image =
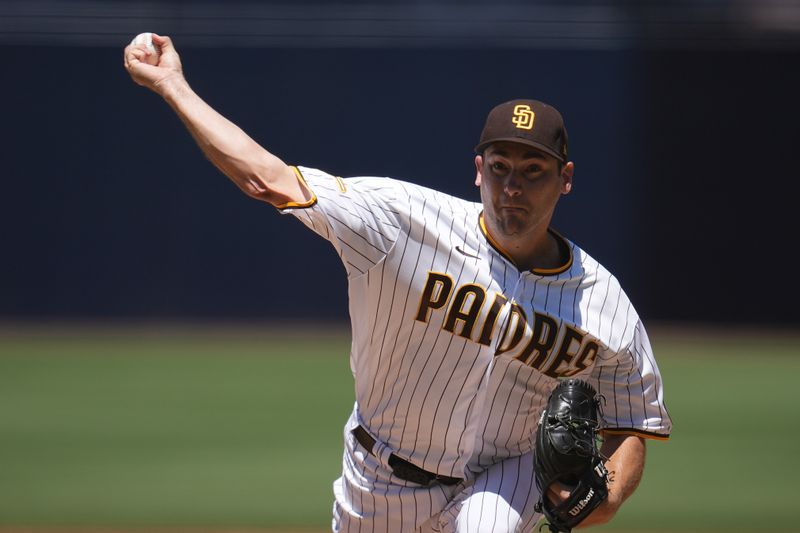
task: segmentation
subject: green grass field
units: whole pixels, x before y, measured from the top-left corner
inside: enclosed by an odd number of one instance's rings
[[[341,468],[341,428],[352,405],[352,385],[347,358],[349,336],[332,330],[315,334],[228,327],[164,328],[18,327],[0,327],[0,526],[234,527],[327,527],[330,522],[331,484]],[[647,469],[641,487],[611,525],[597,531],[799,531],[796,476],[800,469],[800,407],[796,396],[800,367],[799,337],[787,335],[710,336],[651,333],[666,384],[667,402],[675,422],[672,440],[649,444]]]

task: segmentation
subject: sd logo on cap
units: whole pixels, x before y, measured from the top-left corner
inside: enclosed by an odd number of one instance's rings
[[[535,147],[563,162],[567,161],[568,150],[567,145],[567,134],[561,114],[553,107],[537,100],[513,100],[499,105],[492,109],[487,117],[479,142],[475,149],[476,153],[482,153],[489,144],[500,141],[516,142]]]

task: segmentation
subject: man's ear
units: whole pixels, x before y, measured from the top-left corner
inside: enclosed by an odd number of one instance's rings
[[[571,192],[572,188],[574,171],[574,163],[570,161],[565,164],[562,168],[561,173],[562,182],[561,193],[565,195]]]
[[[482,172],[483,162],[483,158],[481,154],[475,155],[476,175],[475,185],[480,187],[481,183]]]

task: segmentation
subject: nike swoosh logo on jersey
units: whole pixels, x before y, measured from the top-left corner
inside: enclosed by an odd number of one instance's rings
[[[477,254],[468,252],[461,248],[461,246],[457,245],[456,244],[455,248],[458,252],[465,256],[477,259],[481,259],[480,258]]]

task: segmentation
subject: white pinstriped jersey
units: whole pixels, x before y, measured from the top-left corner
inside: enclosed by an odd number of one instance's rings
[[[606,399],[603,414],[605,429],[667,439],[672,425],[664,405],[661,380],[644,327],[615,277],[573,243],[556,234],[569,260],[561,269],[520,272],[488,235],[481,220],[482,205],[419,186],[387,178],[368,177],[340,179],[318,170],[299,167],[299,173],[316,197],[306,205],[283,208],[333,244],[344,264],[349,281],[349,308],[352,325],[351,367],[355,379],[357,420],[396,454],[429,471],[457,478],[532,449],[538,418],[559,377],[574,376],[589,380]]]

